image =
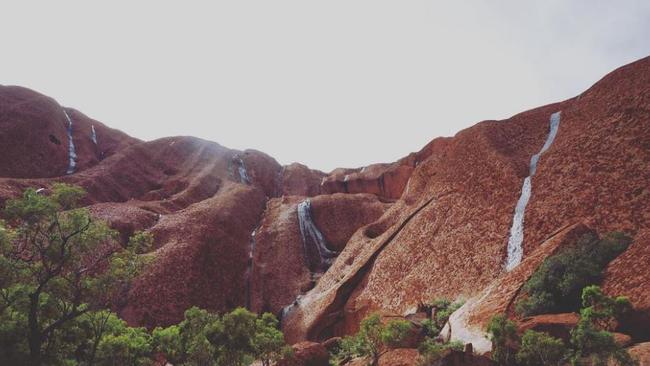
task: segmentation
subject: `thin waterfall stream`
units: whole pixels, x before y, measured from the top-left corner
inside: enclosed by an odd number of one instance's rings
[[[530,163],[529,176],[524,179],[520,197],[517,203],[515,210],[507,248],[507,255],[505,267],[508,272],[519,265],[523,257],[524,224],[525,210],[532,193],[532,178],[536,172],[538,163],[541,156],[544,153],[550,148],[558,132],[561,112],[559,111],[552,114],[550,118],[550,129],[545,143],[539,153],[532,156]]]
[[[68,153],[69,157],[69,161],[68,168],[65,174],[73,174],[75,170],[76,166],[76,160],[77,158],[76,151],[73,139],[73,124],[72,120],[65,109],[66,108],[61,108],[68,122],[67,134],[69,141]]]
[[[323,234],[318,228],[313,220],[312,216],[311,199],[306,199],[297,206],[297,211],[306,267],[309,268],[314,284],[320,274],[326,271],[338,255],[338,253],[329,249]],[[279,318],[281,320],[287,316],[292,309],[299,305],[304,295],[300,293],[293,302],[282,309]]]
[[[97,136],[96,131],[94,125],[91,125],[91,139],[94,145],[97,145]]]
[[[252,282],[252,278],[254,263],[254,258],[256,242],[256,234],[257,228],[251,234],[249,253],[246,274],[245,272],[246,292],[246,308],[251,311],[251,298]]]
[[[299,204],[297,209],[299,224],[306,262],[311,272],[324,272],[331,264],[338,254],[328,248],[327,243],[323,235],[314,222],[311,213],[311,201],[308,198]]]
[[[251,183],[251,181],[249,176],[244,162],[241,157],[237,156],[236,159],[237,159],[239,178],[240,176],[240,182],[247,185]]]

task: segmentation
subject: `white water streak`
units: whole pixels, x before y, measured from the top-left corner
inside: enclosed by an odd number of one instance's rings
[[[250,184],[251,182],[250,178],[249,178],[245,164],[243,160],[239,157],[238,158],[238,170],[240,178],[240,182],[244,184]]]
[[[558,132],[560,121],[560,112],[556,112],[551,115],[550,120],[550,129],[545,143],[539,153],[532,156],[529,171],[530,175],[524,180],[520,197],[516,206],[509,238],[507,249],[508,253],[505,266],[507,271],[509,271],[516,267],[521,261],[523,257],[524,224],[525,210],[532,193],[532,178],[536,172],[540,156],[550,148]]]
[[[309,243],[311,242],[316,248],[319,256],[320,264],[320,269],[324,270],[330,263],[332,258],[336,257],[337,253],[332,251],[327,248],[326,240],[314,222],[311,216],[311,203],[309,199],[303,201],[299,204],[297,209],[298,213],[299,225],[307,262],[309,264]]]
[[[95,146],[96,144],[97,146],[97,136],[96,131],[94,125],[91,125],[91,139]]]
[[[68,122],[67,134],[69,141],[69,146],[68,150],[69,154],[69,164],[67,169],[66,174],[73,174],[75,170],[76,166],[76,162],[77,156],[72,134],[73,130],[73,124],[72,120],[65,109],[62,108],[64,114]]]

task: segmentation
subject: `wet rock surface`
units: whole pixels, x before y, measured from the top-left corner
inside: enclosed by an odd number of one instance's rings
[[[57,181],[80,185],[89,192],[84,204],[96,218],[103,219],[119,231],[122,242],[136,230],[149,230],[156,239],[152,265],[134,284],[118,310],[130,323],[151,326],[178,322],[184,310],[193,304],[218,312],[247,304],[255,311],[286,312],[282,325],[289,341],[322,340],[355,332],[361,319],[373,311],[404,315],[422,303],[441,297],[469,300],[455,317],[450,336],[466,331],[468,337],[480,336],[486,319],[497,312],[511,312],[520,288],[541,261],[582,231],[593,230],[601,234],[618,229],[636,238],[629,249],[607,267],[602,288],[610,295],[628,295],[634,306],[634,315],[621,323],[622,331],[637,341],[645,341],[650,324],[649,272],[650,184],[650,57],[617,69],[576,98],[530,110],[502,121],[484,121],[451,137],[434,139],[421,150],[395,162],[323,173],[296,163],[283,167],[271,157],[255,150],[237,151],[194,137],[171,137],[143,143],[65,106],[65,111],[73,122],[72,135],[76,157],[74,174],[65,175],[69,167],[68,122],[57,101],[25,88],[0,86],[0,205],[29,187],[47,188]],[[549,118],[560,110],[562,119],[553,142],[537,161],[530,198],[523,217],[522,261],[511,272],[505,272],[508,240],[524,179],[530,175],[531,157],[540,152],[549,135]],[[311,219],[328,250],[337,254],[328,269],[315,270],[306,260],[296,207],[309,198]],[[251,259],[251,234],[256,229],[256,247]]]
[[[353,237],[337,260],[291,318],[283,323],[286,331],[295,339],[328,337],[352,331],[355,324],[368,313],[381,308],[401,314],[421,302],[440,297],[472,299],[503,274],[508,234],[522,181],[529,173],[530,157],[538,152],[545,142],[551,114],[562,110],[562,121],[553,145],[540,157],[533,185],[533,194],[526,210],[522,262],[559,230],[577,222],[583,222],[600,233],[616,230],[638,233],[649,225],[647,206],[650,202],[647,182],[650,151],[647,147],[650,140],[649,110],[650,60],[646,58],[615,71],[578,98],[528,111],[503,121],[486,121],[459,133],[452,140],[442,140],[429,147],[430,155],[415,168],[403,195],[375,226],[368,237]],[[434,200],[412,219],[407,215],[427,198]],[[641,294],[640,288],[621,284],[618,293]],[[633,274],[633,267],[629,266],[618,271]]]

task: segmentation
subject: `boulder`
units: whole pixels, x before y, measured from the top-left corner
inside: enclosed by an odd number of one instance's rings
[[[632,337],[626,334],[615,332],[613,334],[614,339],[618,345],[619,344],[622,347],[626,347],[630,346],[633,342],[632,341]]]
[[[326,349],[322,344],[313,342],[300,342],[292,346],[294,353],[292,357],[279,361],[275,366],[329,366],[329,354]]]
[[[639,361],[639,366],[650,366],[650,342],[643,342],[645,343],[640,343],[628,348],[628,351],[632,357]]]
[[[566,313],[562,314],[547,314],[524,318],[519,324],[518,329],[518,333],[522,334],[528,330],[533,330],[539,332],[544,332],[556,338],[559,338],[567,342],[571,339],[570,331],[576,326],[580,319],[579,315],[575,313]]]
[[[391,349],[387,351],[381,355],[378,362],[379,366],[412,366],[417,365],[417,363],[419,356],[417,349],[409,348],[399,348],[395,349]]]

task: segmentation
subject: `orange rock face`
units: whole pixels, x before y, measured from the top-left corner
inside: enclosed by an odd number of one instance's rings
[[[0,85],[0,153],[2,160],[0,167],[0,177],[29,178],[54,177],[64,175],[68,167],[68,152],[69,140],[67,134],[68,123],[63,108],[53,99],[22,87]],[[76,170],[81,171],[95,165],[100,161],[139,141],[119,131],[111,129],[73,109],[65,108],[73,123],[72,134],[78,157]],[[92,141],[92,131],[94,127],[97,144]]]
[[[549,314],[534,316],[529,318],[523,319],[519,326],[519,332],[523,333],[528,330],[531,330],[539,332],[544,332],[556,338],[560,338],[566,342],[568,342],[570,338],[570,332],[578,323],[580,319],[579,315],[575,313],[566,313],[562,314]]]
[[[641,343],[627,349],[631,356],[639,362],[639,366],[650,366],[650,342],[644,342],[646,343]]]
[[[603,287],[604,291],[611,296],[626,295],[634,306],[634,312],[623,321],[622,327],[639,338],[647,337],[650,324],[650,289],[648,285],[650,281],[650,274],[648,270],[648,263],[650,263],[650,230],[643,230],[637,234],[635,240],[628,249],[607,267]]]
[[[313,342],[301,342],[293,345],[294,354],[291,358],[279,361],[276,365],[280,366],[329,366],[329,354],[322,344]]]
[[[417,365],[419,354],[416,349],[391,349],[381,355],[379,359],[379,366],[412,366]]]
[[[400,198],[413,171],[413,167],[407,164],[411,163],[414,164],[414,160],[389,164],[377,164],[359,169],[338,169],[333,172],[322,180],[321,185],[322,192],[330,194],[335,193],[370,193],[386,199],[390,199],[394,200]]]
[[[649,225],[647,206],[650,202],[648,179],[650,128],[648,112],[650,76],[650,59],[646,58],[613,72],[578,98],[532,110],[503,121],[486,121],[459,133],[453,139],[436,141],[428,146],[429,156],[415,168],[400,200],[363,236],[354,236],[332,267],[282,324],[291,339],[320,339],[352,331],[360,319],[371,311],[383,309],[399,313],[409,312],[419,303],[439,297],[471,299],[503,274],[507,243],[514,210],[533,155],[540,151],[549,131],[549,119],[552,113],[562,111],[559,129],[555,142],[541,158],[532,181],[532,196],[525,212],[524,259],[561,228],[577,222],[584,222],[599,232],[621,230],[635,234]],[[621,288],[621,294],[636,293],[647,289],[644,285],[640,288]],[[632,267],[619,270],[632,274]],[[644,268],[640,259],[636,266]]]
[[[286,196],[282,198],[271,199],[268,203],[260,225],[256,232],[251,289],[251,309],[255,311],[269,311],[277,314],[284,307],[292,303],[297,296],[310,290],[314,285],[316,277],[311,274],[305,262],[305,252],[298,221],[297,206],[305,197]],[[312,216],[315,224],[320,230],[329,244],[331,250],[338,251],[343,250],[349,239],[357,229],[374,221],[382,215],[389,205],[381,202],[375,196],[366,194],[347,195],[343,193],[312,198]]]
[[[649,249],[650,209],[650,58],[645,58],[615,71],[576,98],[527,111],[502,121],[483,121],[451,138],[436,138],[420,150],[396,162],[353,169],[337,169],[328,174],[297,164],[283,167],[266,154],[253,150],[237,151],[197,138],[175,136],[144,143],[111,129],[71,108],[62,109],[53,99],[20,87],[0,87],[0,205],[29,187],[50,187],[55,181],[80,185],[89,192],[85,204],[95,217],[109,221],[125,241],[136,230],[149,230],[155,237],[154,263],[133,283],[118,311],[133,324],[152,326],[178,322],[186,308],[197,305],[217,312],[245,305],[256,311],[283,312],[282,326],[290,342],[325,339],[357,331],[359,321],[372,311],[404,315],[414,312],[418,305],[440,297],[469,300],[452,319],[451,335],[479,336],[486,319],[498,312],[510,312],[522,285],[543,259],[582,232],[625,231],[636,238],[628,250],[607,267],[603,287],[608,294],[629,296],[636,311],[622,326],[639,339],[650,326]],[[531,157],[539,152],[548,137],[550,115],[562,111],[557,137],[538,162],[524,219],[523,261],[509,273],[504,268],[513,214],[530,169]],[[310,215],[328,250],[339,254],[326,272],[310,271],[310,255],[305,249],[296,212],[298,203],[310,198]],[[75,174],[65,175],[69,164],[68,124],[66,112],[73,122],[72,135],[77,154]]]

